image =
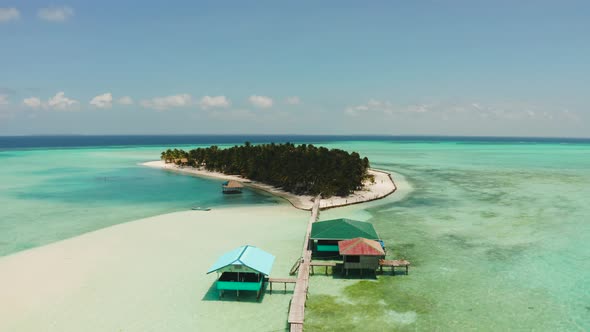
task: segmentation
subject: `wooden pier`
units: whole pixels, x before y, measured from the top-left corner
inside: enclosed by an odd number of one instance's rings
[[[273,283],[283,283],[284,285],[284,291],[286,294],[287,290],[287,284],[296,284],[297,280],[298,279],[292,278],[268,278],[268,282],[270,287],[270,294],[272,294],[273,287]]]
[[[312,262],[310,263],[311,269],[311,273],[313,276],[314,272],[314,267],[325,267],[325,274],[328,275],[328,267],[332,267],[332,268],[336,266],[336,263],[334,262],[321,262],[315,261],[317,262]]]
[[[395,268],[398,267],[405,267],[406,276],[409,272],[409,270],[410,262],[408,261],[403,259],[399,260],[388,260],[382,259],[379,261],[379,265],[381,273],[383,273],[383,267],[391,267],[392,274],[396,275],[395,274]]]
[[[315,199],[308,225],[303,245],[303,249],[300,263],[299,264],[297,272],[298,272],[294,291],[289,310],[288,321],[291,332],[296,332],[303,331],[304,316],[305,310],[305,305],[309,284],[309,276],[311,264],[311,257],[310,236],[313,222],[316,222],[319,216],[320,196],[319,194]]]
[[[289,278],[282,279],[276,278],[270,278],[271,288],[272,292],[272,282],[284,283],[285,291],[286,292],[286,283],[295,283],[293,294],[290,305],[288,319],[289,328],[291,332],[302,332],[305,315],[305,305],[308,291],[310,272],[313,273],[313,267],[325,267],[325,273],[328,274],[328,267],[332,267],[336,266],[336,262],[312,262],[312,247],[310,239],[312,227],[312,224],[319,219],[320,196],[318,195],[315,199],[309,220],[305,236],[301,258],[296,262],[291,269],[290,274],[297,272],[297,279]],[[396,267],[405,267],[407,275],[410,262],[403,260],[383,260],[379,260],[379,267],[383,272],[383,266],[387,267],[391,267],[393,274]]]

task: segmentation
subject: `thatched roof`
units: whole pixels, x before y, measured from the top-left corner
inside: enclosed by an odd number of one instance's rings
[[[233,180],[231,180],[224,183],[223,182],[223,187],[228,188],[243,188],[243,186],[240,182]]]

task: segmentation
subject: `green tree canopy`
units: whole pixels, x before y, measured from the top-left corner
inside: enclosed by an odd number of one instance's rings
[[[308,144],[295,145],[290,143],[278,144],[273,143],[256,145],[247,142],[243,145],[222,149],[215,145],[207,148],[197,148],[187,152],[175,149],[162,152],[161,159],[174,161],[180,158],[188,158],[189,165],[203,167],[210,171],[220,172],[225,174],[240,175],[249,179],[269,184],[295,194],[305,194],[316,195],[321,193],[325,197],[336,195],[345,197],[355,190],[362,188],[363,181],[370,177],[367,172],[369,165],[369,159],[363,158],[356,152],[349,153],[339,149],[329,149]]]

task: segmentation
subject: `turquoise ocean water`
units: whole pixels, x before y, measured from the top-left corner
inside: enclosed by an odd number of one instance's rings
[[[311,295],[307,328],[314,330],[354,330],[359,326],[376,331],[406,330],[441,331],[590,331],[590,144],[481,143],[467,142],[421,143],[373,142],[342,142],[327,145],[360,151],[368,156],[373,166],[403,174],[415,189],[402,201],[378,205],[366,210],[385,242],[391,246],[388,255],[393,258],[404,257],[412,262],[411,276],[381,277],[376,281],[361,281],[345,288],[335,295]]]
[[[581,331],[590,329],[590,143],[541,142],[449,140],[442,141],[348,140],[331,141],[325,138],[321,145],[355,151],[369,157],[374,167],[393,171],[403,175],[414,188],[401,202],[385,201],[362,209],[388,245],[390,257],[404,257],[413,262],[410,276],[382,277],[376,280],[360,280],[328,294],[310,294],[306,327],[310,330],[357,330],[360,325],[367,331],[415,330],[426,331],[498,330]],[[5,255],[112,225],[148,216],[200,206],[221,207],[243,204],[277,204],[278,200],[264,194],[249,191],[241,197],[219,196],[219,181],[200,179],[142,167],[137,163],[158,158],[161,147],[128,146],[120,148],[35,149],[31,150],[9,149],[0,153],[0,255]],[[311,282],[335,285],[332,281],[317,278]]]
[[[241,195],[220,195],[222,181],[193,177],[141,166],[138,163],[157,159],[163,147],[104,148],[12,150],[0,152],[0,250],[0,256],[45,244],[116,224],[150,216],[189,209],[194,206],[214,208],[247,204],[277,204],[279,200],[269,194],[247,190]]]

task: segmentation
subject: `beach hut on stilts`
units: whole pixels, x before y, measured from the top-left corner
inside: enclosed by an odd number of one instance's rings
[[[231,194],[242,193],[243,187],[244,187],[240,182],[233,180],[229,180],[231,181],[227,181],[222,184],[222,192],[225,194]]]
[[[375,229],[371,223],[343,218],[317,222],[312,224],[311,236],[310,237],[311,241],[310,246],[313,250],[313,255],[317,257],[330,257],[339,255],[339,241],[348,240],[358,238],[363,238],[377,241],[383,245]]]
[[[347,276],[350,270],[358,270],[362,276],[363,269],[374,272],[380,267],[380,260],[384,259],[385,253],[380,242],[364,238],[354,238],[354,239],[339,241],[338,243],[339,253],[343,258],[343,268]]]
[[[241,291],[255,291],[258,299],[264,286],[264,281],[266,276],[270,275],[275,258],[274,256],[254,246],[247,245],[235,249],[221,256],[212,266],[208,271],[207,274],[218,272],[218,277],[215,283],[219,294],[219,298],[223,297],[225,290],[235,291],[238,297]]]

